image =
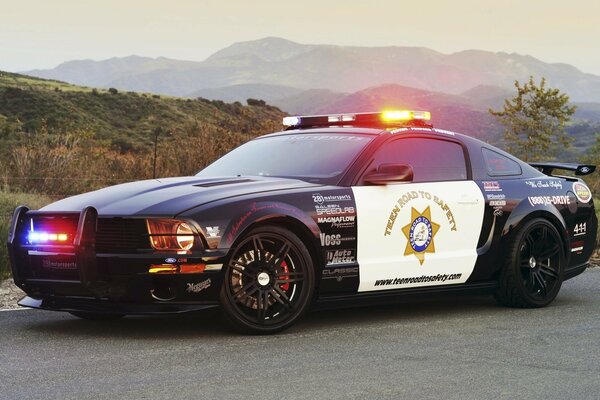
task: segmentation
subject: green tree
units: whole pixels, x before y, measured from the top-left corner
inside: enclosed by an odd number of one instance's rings
[[[508,151],[526,161],[537,161],[544,159],[553,158],[560,146],[568,148],[572,140],[565,130],[565,126],[570,120],[577,107],[569,105],[569,96],[553,88],[546,88],[546,80],[542,77],[539,86],[534,82],[533,75],[522,85],[516,80],[514,85],[517,91],[516,96],[505,100],[503,111],[488,110],[505,127],[504,138]]]

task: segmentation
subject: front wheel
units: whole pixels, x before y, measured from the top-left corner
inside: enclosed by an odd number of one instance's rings
[[[554,300],[560,289],[563,279],[565,258],[560,234],[552,224],[544,219],[534,219],[526,224],[514,234],[513,242],[509,246],[505,263],[495,297],[501,304],[512,307],[531,308],[546,306]]]
[[[245,235],[233,250],[224,272],[224,281],[220,294],[220,300],[227,318],[237,330],[247,333],[262,334],[271,334],[285,329],[294,323],[306,310],[314,293],[314,269],[312,259],[306,247],[296,235],[284,228],[273,226],[266,226],[253,229]]]

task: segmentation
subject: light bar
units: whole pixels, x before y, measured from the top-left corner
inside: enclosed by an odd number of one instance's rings
[[[382,119],[387,122],[394,121],[401,121],[420,120],[429,121],[431,118],[430,112],[424,111],[397,110],[392,111],[386,111],[382,113]]]
[[[28,241],[31,243],[37,243],[60,242],[66,242],[68,239],[68,234],[64,233],[59,233],[37,232],[29,232],[28,237]]]
[[[428,122],[431,118],[430,112],[424,111],[402,110],[389,110],[382,112],[360,113],[305,116],[295,116],[283,118],[283,125],[289,129],[296,128],[322,127],[329,126],[356,126],[386,129],[384,128],[403,126],[421,126],[432,127]]]

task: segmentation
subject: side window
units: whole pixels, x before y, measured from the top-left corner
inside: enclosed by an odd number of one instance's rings
[[[523,173],[519,164],[513,160],[494,151],[486,148],[482,148],[483,156],[489,176],[502,176],[519,175]]]
[[[402,138],[385,144],[376,152],[374,161],[371,165],[371,170],[382,164],[408,164],[413,168],[414,176],[413,182],[428,182],[467,180],[467,172],[464,152],[462,146],[454,142],[439,139],[419,138]]]

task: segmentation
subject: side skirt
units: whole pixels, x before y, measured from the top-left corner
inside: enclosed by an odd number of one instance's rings
[[[469,283],[458,285],[448,285],[419,288],[412,288],[370,292],[366,292],[344,295],[339,295],[323,296],[317,299],[313,308],[319,310],[352,307],[369,306],[383,304],[391,304],[403,301],[410,297],[416,298],[448,293],[455,294],[491,294],[497,286],[497,281],[486,281],[488,282]]]

